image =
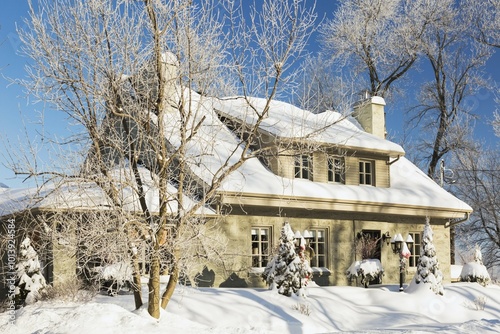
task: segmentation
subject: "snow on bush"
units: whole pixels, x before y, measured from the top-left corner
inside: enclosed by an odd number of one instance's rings
[[[94,278],[103,286],[108,289],[108,294],[112,295],[116,295],[121,289],[125,285],[132,281],[133,270],[130,264],[123,262],[119,262],[111,264],[102,266],[95,267],[93,268]]]
[[[484,286],[488,285],[491,281],[489,274],[486,268],[482,262],[482,254],[479,246],[476,246],[475,251],[474,261],[468,263],[464,265],[460,274],[460,280],[466,282],[477,282]]]
[[[301,289],[307,285],[309,278],[312,274],[312,270],[309,265],[304,256],[305,242],[303,238],[300,239],[300,244],[297,249],[295,236],[289,224],[285,223],[281,231],[280,242],[278,253],[267,265],[261,277],[271,286],[275,284],[278,289],[278,293],[291,297],[292,292],[301,295]]]
[[[15,296],[16,306],[18,307],[36,302],[47,289],[47,285],[44,277],[41,273],[41,268],[37,253],[31,244],[31,240],[27,237],[21,242],[19,253],[19,260],[16,266],[16,275],[17,279],[16,281]]]
[[[430,285],[430,288],[435,294],[444,295],[444,290],[442,282],[443,278],[442,272],[439,269],[439,263],[436,255],[436,251],[433,242],[433,232],[431,228],[429,219],[427,216],[422,237],[421,252],[417,265],[417,269],[415,276],[410,285],[423,283]],[[408,290],[412,291],[413,289]]]
[[[347,269],[346,274],[350,280],[359,277],[361,278],[361,283],[366,287],[368,287],[370,281],[376,279],[380,280],[383,275],[384,271],[380,261],[377,259],[367,259],[360,261],[356,261]]]

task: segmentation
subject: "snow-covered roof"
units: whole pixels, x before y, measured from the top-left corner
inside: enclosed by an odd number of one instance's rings
[[[306,138],[311,141],[346,146],[353,149],[385,153],[391,156],[401,156],[406,154],[400,145],[365,132],[354,118],[332,111],[327,111],[317,114],[296,107],[288,103],[277,101],[270,101],[268,114],[260,125],[260,129],[272,134],[277,137],[293,139]],[[254,125],[257,120],[257,114],[262,114],[267,104],[267,100],[260,98],[250,98],[234,97],[216,101],[214,106],[219,114],[241,121],[243,124]]]
[[[387,209],[391,207],[412,207],[430,210],[449,211],[457,211],[456,216],[451,218],[461,218],[465,212],[471,212],[473,208],[449,193],[438,185],[407,159],[403,157],[390,167],[391,187],[387,188],[368,186],[346,185],[334,183],[326,183],[314,182],[303,179],[288,179],[277,176],[261,166],[257,158],[246,162],[237,172],[232,174],[222,185],[221,190],[238,194],[251,194],[263,197],[269,195],[286,199],[297,197],[310,201],[321,201],[349,203],[362,203],[381,206]]]
[[[104,210],[112,208],[111,201],[104,191],[94,183],[88,182],[78,182],[74,181],[61,184],[48,183],[38,188],[37,187],[20,189],[5,189],[0,197],[0,217],[9,215],[29,209],[60,209],[89,210],[96,209]],[[141,212],[138,194],[130,186],[130,178],[121,170],[114,173],[117,180],[116,186],[120,191],[120,199],[125,210],[132,212]],[[159,203],[158,190],[150,176],[149,170],[141,169],[140,171],[143,177],[144,183],[145,198],[150,212],[155,213],[159,211]],[[177,212],[177,202],[173,200],[168,202],[168,210],[172,213]],[[184,196],[185,211],[190,208],[196,203],[190,198]],[[202,207],[196,212],[200,214],[212,214],[215,212],[210,208],[206,207]],[[169,183],[167,186],[169,194],[173,197],[177,192],[176,187]]]
[[[473,211],[471,207],[442,188],[406,158],[402,157],[390,166],[390,188],[314,182],[302,179],[291,179],[277,176],[268,169],[256,158],[249,159],[220,185],[220,191],[237,195],[254,195],[262,197],[270,196],[315,201],[361,203],[392,207],[414,207],[424,211],[436,210],[456,213],[451,218],[462,218],[464,213]],[[263,122],[262,128],[281,137],[297,138],[303,135],[310,135],[315,140],[339,145],[350,143],[351,147],[362,146],[366,149],[384,151],[404,154],[404,150],[398,145],[364,132],[351,120],[333,112],[315,115],[285,103],[276,101],[270,104],[269,116]],[[213,109],[238,118],[245,114],[245,120],[251,124],[255,121],[253,110],[241,98],[218,100],[198,100],[204,107],[198,109],[208,113],[198,133],[204,145],[198,146],[195,155],[204,151],[208,143],[212,148],[211,154],[203,154],[204,163],[196,165],[219,167],[226,161],[234,162],[243,153],[241,148],[234,149],[238,144],[236,138],[213,114]],[[257,109],[262,107],[266,100],[251,98],[252,106]],[[325,128],[325,124],[333,124],[329,127]],[[195,140],[194,146],[199,145]],[[201,172],[208,172],[197,168]],[[296,202],[291,205],[300,205]]]
[[[406,209],[417,208],[420,214],[429,215],[444,212],[441,217],[454,218],[462,218],[465,213],[472,211],[471,207],[444,190],[407,159],[402,157],[390,165],[390,188],[314,182],[302,179],[290,179],[275,175],[256,158],[250,158],[223,180],[219,187],[219,192],[227,194],[223,198],[251,196],[259,198],[281,198],[285,201],[279,204],[307,208],[312,203],[326,203],[330,205],[331,210],[341,210],[331,203],[357,205],[358,210],[378,208],[380,213],[402,214]],[[243,149],[237,138],[220,120],[215,110],[250,123],[255,122],[255,117],[241,98],[220,100],[204,97],[188,89],[178,90],[178,94],[189,94],[191,117],[188,121],[193,132],[186,148],[187,155],[185,161],[189,166],[191,172],[207,185],[211,184],[214,178],[224,173],[242,157],[247,154]],[[314,141],[356,147],[399,155],[405,154],[400,146],[389,141],[365,133],[352,120],[342,117],[337,113],[331,112],[316,115],[282,102],[272,102],[270,106],[269,115],[262,124],[262,129],[280,137],[297,138],[304,135]],[[86,207],[107,205],[104,194],[94,185],[88,185],[88,188],[80,189],[73,195],[74,187],[68,186],[61,191],[64,195],[52,196],[39,202],[37,206],[60,207],[61,204],[70,207]],[[180,137],[178,129],[179,113],[174,112],[164,119],[165,137],[172,146],[179,147]],[[13,212],[14,208],[5,209],[6,205],[11,206],[24,201],[23,197],[30,195],[18,190],[7,190],[13,203],[4,195],[0,201],[0,216]],[[123,195],[132,211],[139,208],[137,197],[130,188],[123,188]],[[152,186],[147,194],[153,211],[157,210],[157,193]],[[264,99],[250,99],[255,109],[263,108]],[[150,115],[153,122],[157,122],[154,115]],[[61,196],[62,201],[53,201]],[[408,210],[406,214],[413,215],[412,211]],[[176,189],[171,185],[173,194]],[[290,204],[290,199],[297,200]],[[174,212],[178,208],[170,208]],[[16,207],[21,208],[24,204]]]

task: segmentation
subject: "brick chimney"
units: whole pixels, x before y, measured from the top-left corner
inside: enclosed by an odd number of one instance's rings
[[[354,111],[353,115],[363,128],[367,132],[384,139],[386,138],[385,118],[385,114],[384,107],[386,104],[383,98],[376,96],[371,96],[373,97],[368,97],[361,101],[357,102],[354,106]]]

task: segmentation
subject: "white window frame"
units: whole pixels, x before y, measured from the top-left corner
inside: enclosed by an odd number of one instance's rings
[[[375,184],[375,165],[374,161],[368,160],[359,160],[359,184],[362,185],[367,185],[374,186]],[[370,166],[370,170],[368,172],[366,166]]]
[[[309,242],[309,246],[314,250],[315,255],[310,261],[310,267],[327,267],[328,261],[328,229],[324,228],[310,228],[309,231],[313,237]],[[323,240],[319,242],[318,238],[319,232],[323,233]],[[323,252],[320,252],[320,245],[324,246],[323,247]]]
[[[255,268],[265,268],[271,256],[272,228],[268,226],[252,226],[251,229],[251,256],[252,262],[251,266]],[[267,240],[262,237],[267,235]]]
[[[413,242],[414,241],[409,249],[411,253],[410,257],[408,260],[408,266],[412,268],[413,268],[417,267],[418,261],[421,255],[421,246],[422,236],[421,232],[414,232],[412,231],[408,233],[413,238]]]
[[[299,154],[301,155],[296,155],[294,159],[294,178],[313,180],[313,159],[312,155],[308,154]]]
[[[327,174],[328,182],[336,183],[345,184],[345,161],[343,157],[332,155],[327,156]]]

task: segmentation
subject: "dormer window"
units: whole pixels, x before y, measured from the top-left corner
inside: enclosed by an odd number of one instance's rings
[[[295,178],[298,178],[312,180],[312,172],[313,168],[312,163],[312,156],[310,155],[297,155],[299,156],[295,156]]]
[[[344,160],[342,157],[334,156],[329,156],[328,159],[328,182],[342,183],[343,185],[345,182],[345,165]]]
[[[362,185],[370,185],[374,186],[375,185],[374,180],[374,165],[373,161],[361,160],[359,162],[359,184]]]

